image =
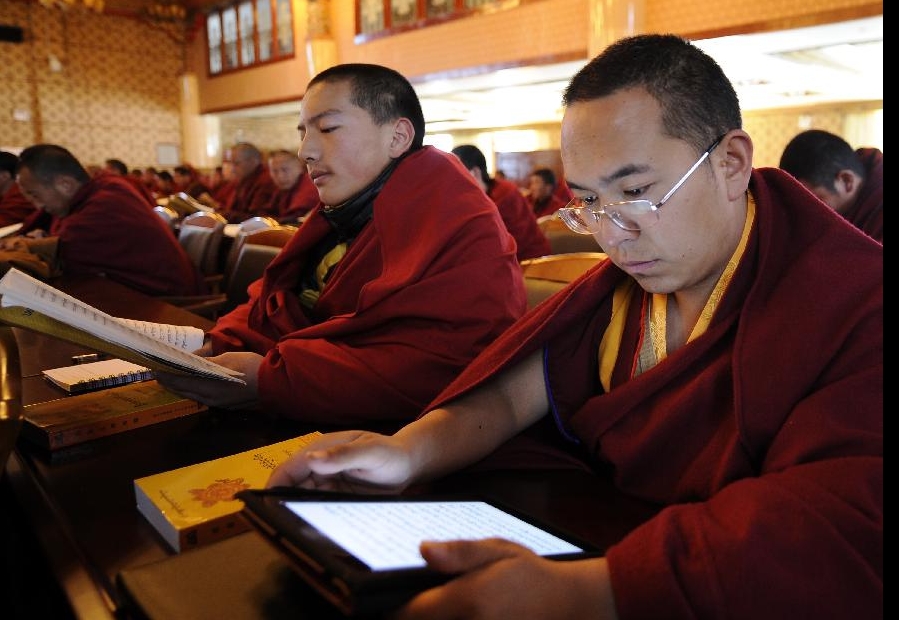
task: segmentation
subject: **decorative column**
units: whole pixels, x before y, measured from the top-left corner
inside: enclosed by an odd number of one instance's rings
[[[309,75],[313,77],[323,70],[337,64],[337,57],[336,44],[332,35],[330,14],[331,8],[330,0],[307,0],[307,24],[306,53]]]
[[[181,133],[182,140],[181,159],[197,168],[207,168],[218,164],[218,152],[209,153],[206,144],[210,137],[207,133],[207,129],[200,113],[197,75],[191,72],[186,72],[179,77],[180,87]],[[213,140],[217,140],[217,136],[211,136]]]
[[[642,33],[644,28],[645,16],[645,0],[589,0],[589,29],[588,46],[589,58],[593,58],[600,53],[609,45],[619,39],[624,37]]]

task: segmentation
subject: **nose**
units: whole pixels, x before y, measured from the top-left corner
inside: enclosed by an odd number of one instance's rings
[[[593,237],[602,248],[616,248],[623,242],[637,238],[641,231],[630,231],[622,229],[613,222],[607,216],[603,216],[601,220],[599,231],[593,233]]]
[[[317,160],[318,149],[309,133],[307,133],[301,140],[300,146],[297,153],[300,160],[306,163],[312,162]]]

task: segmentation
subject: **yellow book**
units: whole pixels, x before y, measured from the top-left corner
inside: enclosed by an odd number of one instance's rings
[[[274,468],[296,451],[321,435],[317,431],[302,436],[239,453],[136,479],[134,485],[138,509],[176,552],[217,541],[251,529],[240,515],[244,503],[233,498],[236,492],[247,489],[264,487]]]

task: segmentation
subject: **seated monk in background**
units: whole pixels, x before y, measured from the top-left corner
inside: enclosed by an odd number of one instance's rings
[[[286,150],[276,150],[271,153],[268,160],[270,174],[278,189],[273,199],[272,207],[273,217],[283,224],[296,224],[301,217],[305,217],[312,208],[318,205],[320,201],[318,191],[306,171],[305,167],[296,154]]]
[[[495,204],[508,230],[516,240],[518,261],[544,256],[551,253],[551,247],[547,238],[537,223],[537,219],[530,204],[514,183],[508,180],[489,176],[484,153],[473,144],[463,144],[452,149],[452,153],[457,156],[475,181]]]
[[[185,295],[202,293],[206,290],[202,277],[172,232],[130,182],[119,176],[104,172],[92,178],[76,158],[65,148],[50,144],[39,144],[27,148],[21,153],[17,171],[17,181],[24,195],[50,219],[43,239],[16,237],[2,241],[5,247],[27,247],[31,244],[45,246],[54,240],[56,267],[65,275],[100,275],[150,295]]]
[[[272,201],[277,188],[269,173],[259,149],[251,143],[240,142],[230,150],[231,176],[235,184],[233,191],[227,202],[222,205],[220,212],[231,223],[238,223],[255,216],[274,216],[272,209]]]
[[[0,150],[0,227],[21,223],[34,214],[37,208],[21,192],[16,182],[16,170],[19,159],[15,154]]]

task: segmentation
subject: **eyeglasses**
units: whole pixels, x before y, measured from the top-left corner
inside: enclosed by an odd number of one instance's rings
[[[685,182],[719,144],[726,134],[722,134],[709,146],[676,184],[656,203],[646,200],[638,200],[609,203],[598,207],[592,205],[596,200],[595,196],[583,198],[576,197],[564,207],[557,210],[557,216],[573,231],[579,234],[593,234],[601,231],[603,214],[617,226],[626,231],[637,232],[650,227],[657,223],[659,218],[658,211]]]

